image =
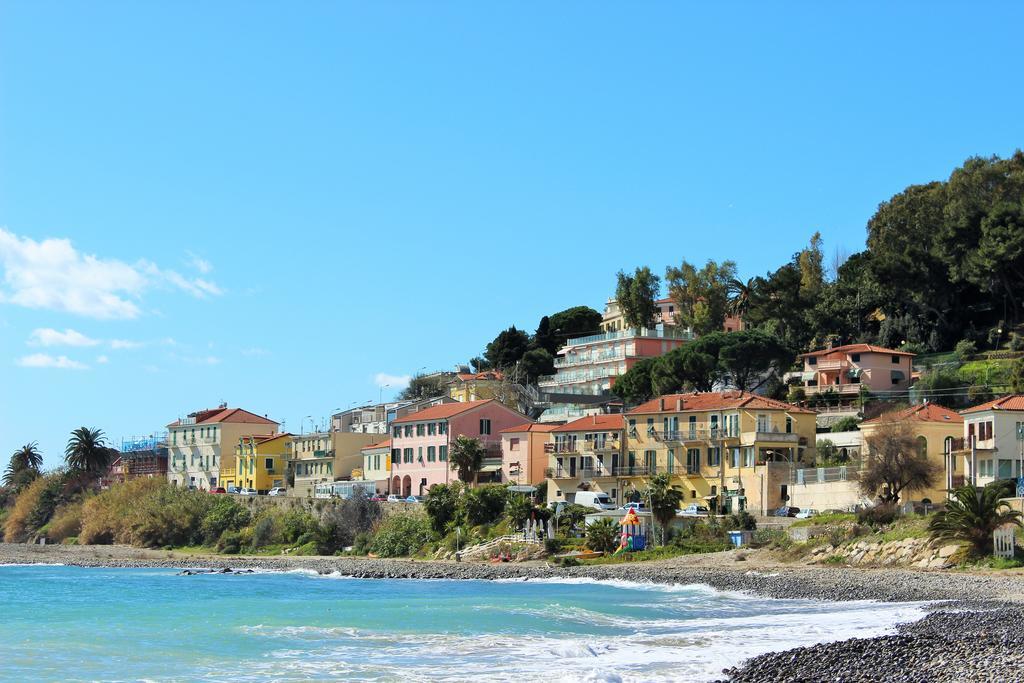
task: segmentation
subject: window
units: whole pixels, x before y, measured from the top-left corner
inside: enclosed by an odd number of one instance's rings
[[[731,468],[738,469],[740,465],[740,448],[731,448]]]
[[[437,431],[437,423],[432,422],[427,424],[427,433],[431,436],[436,435]]]
[[[675,456],[674,449],[667,449],[667,472],[670,474],[674,473],[674,466]]]
[[[401,463],[401,450],[396,448],[391,450],[391,457],[392,463]]]
[[[787,434],[792,433],[793,423],[792,417],[787,415],[785,419],[785,431]]]
[[[700,448],[687,449],[687,474],[697,474],[700,470]]]
[[[918,436],[916,439],[916,445],[917,455],[922,458],[925,458],[927,455],[927,439],[923,436]]]
[[[690,440],[696,439],[696,432],[697,418],[694,414],[688,417],[688,436]]]
[[[416,426],[416,436],[421,437],[426,435],[426,425],[423,423],[417,423]]]
[[[424,462],[424,457],[423,448],[421,445],[418,449],[417,458],[417,462],[422,463]]]
[[[274,468],[274,463],[273,458],[265,458],[265,469],[268,470],[273,470]]]
[[[896,355],[892,355],[891,358],[893,364],[899,364],[900,360],[900,357]]]
[[[755,464],[754,447],[744,447],[744,466],[749,467],[753,467]]]
[[[413,448],[405,448],[403,452],[403,463],[413,463]]]
[[[850,354],[850,360],[853,362],[860,362],[860,354],[858,353],[853,353],[855,354]]]
[[[721,462],[721,447],[713,447],[708,449],[708,465],[714,467],[720,466]]]
[[[817,357],[813,356],[809,356],[807,359],[808,365],[809,365],[813,366],[817,364]]]
[[[655,450],[646,450],[644,454],[644,466],[648,468],[648,472],[653,474],[656,470],[656,458],[657,454]]]
[[[446,422],[438,422],[438,435],[444,435],[448,433],[448,426]]]
[[[427,462],[436,462],[436,450],[434,446],[427,446]]]
[[[448,448],[446,445],[438,446],[438,457],[439,461],[443,462],[447,461],[447,456]]]
[[[402,431],[400,426],[396,426],[392,428],[392,436],[395,437],[401,437]]]
[[[510,438],[509,447],[510,451],[518,451],[519,447],[520,439],[518,438]]]
[[[491,435],[491,420],[489,419],[483,418],[479,420],[479,433],[482,435]]]

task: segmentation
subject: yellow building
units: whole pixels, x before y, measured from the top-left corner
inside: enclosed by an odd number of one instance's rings
[[[646,489],[652,476],[662,473],[670,474],[672,484],[684,491],[683,507],[694,502],[724,514],[744,510],[764,514],[788,501],[795,470],[814,459],[816,425],[814,412],[760,396],[736,391],[665,395],[647,402],[621,416],[606,415],[574,421],[553,430],[549,451],[549,501],[572,500],[578,490],[606,492],[615,504],[627,502]]]
[[[946,500],[946,489],[962,485],[964,472],[956,472],[956,458],[947,458],[947,453],[952,450],[952,443],[963,436],[964,418],[956,412],[938,405],[928,403],[886,413],[860,424],[865,446],[863,450],[867,457],[871,458],[870,437],[886,426],[903,422],[910,427],[915,437],[919,454],[923,454],[939,469],[934,484],[926,490],[906,492],[900,496],[900,501],[926,501],[936,503]]]
[[[387,439],[377,443],[370,444],[361,448],[363,463],[358,478],[353,471],[353,479],[375,482],[377,492],[382,493],[388,493],[388,487],[390,483],[391,459],[391,439]]]
[[[362,447],[381,440],[381,434],[332,431],[330,432],[316,432],[294,436],[290,460],[290,464],[293,469],[294,478],[288,493],[300,497],[313,497],[316,485],[336,481],[354,479],[353,473],[359,474],[363,466]]]
[[[527,405],[529,397],[525,395],[525,388],[506,377],[502,372],[491,370],[477,373],[459,372],[448,383],[449,396],[459,402],[468,402],[494,399],[508,407],[524,413],[528,412]]]
[[[292,434],[285,433],[276,435],[260,435],[240,437],[235,447],[234,462],[222,464],[221,473],[222,486],[226,487],[251,488],[263,494],[272,488],[285,486],[286,464],[292,447]]]
[[[270,419],[239,408],[228,408],[225,404],[213,409],[208,409],[194,412],[167,425],[168,429],[168,480],[172,485],[205,490],[227,485],[222,478],[223,471],[235,472],[234,449],[240,438],[247,435],[268,436],[277,433],[278,423]]]
[[[816,425],[814,412],[772,399],[740,391],[665,395],[647,402],[626,413],[626,476],[620,478],[618,489],[642,491],[651,475],[663,472],[672,475],[672,481],[684,491],[683,506],[696,502],[722,514],[744,510],[764,514],[788,501],[793,471],[814,459]]]

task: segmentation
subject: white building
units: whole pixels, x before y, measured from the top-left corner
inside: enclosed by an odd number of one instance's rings
[[[242,409],[222,405],[217,408],[197,411],[168,424],[168,480],[174,485],[208,490],[218,486],[220,470],[224,458],[228,458],[233,465],[235,447],[242,436],[276,435],[279,426],[277,422]]]

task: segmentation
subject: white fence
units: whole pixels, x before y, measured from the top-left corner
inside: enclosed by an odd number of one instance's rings
[[[1005,525],[993,531],[994,555],[999,558],[1011,559],[1014,557],[1015,535],[1016,526],[1012,525]]]

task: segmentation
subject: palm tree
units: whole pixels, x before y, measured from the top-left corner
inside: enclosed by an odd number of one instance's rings
[[[65,461],[70,469],[94,475],[100,474],[110,463],[113,449],[107,447],[104,435],[101,430],[81,427],[72,432],[65,451]]]
[[[675,519],[679,505],[683,498],[683,491],[676,486],[672,485],[668,474],[659,474],[652,477],[648,486],[645,497],[649,500],[652,514],[661,526],[663,534],[662,543],[666,537],[669,524]]]
[[[1007,495],[1006,488],[998,484],[978,488],[971,483],[952,491],[952,498],[947,502],[945,510],[936,514],[929,524],[928,529],[933,539],[960,541],[967,541],[978,555],[986,555],[991,553],[993,545],[993,531],[1006,524],[1022,525],[1022,513],[1012,509],[1001,498]]]
[[[452,444],[448,456],[451,469],[458,471],[458,478],[465,483],[470,483],[476,472],[481,466],[485,451],[478,439],[459,435]]]
[[[731,314],[742,319],[749,309],[756,287],[756,278],[749,278],[745,283],[737,278],[732,278],[727,285],[727,289],[729,296],[729,310]]]
[[[28,483],[39,475],[42,464],[42,454],[39,452],[37,442],[32,442],[25,445],[13,453],[3,477],[3,486],[19,488],[23,484]]]
[[[610,552],[616,548],[619,533],[615,520],[608,518],[603,518],[595,521],[586,527],[586,544],[589,549],[596,551]]]

